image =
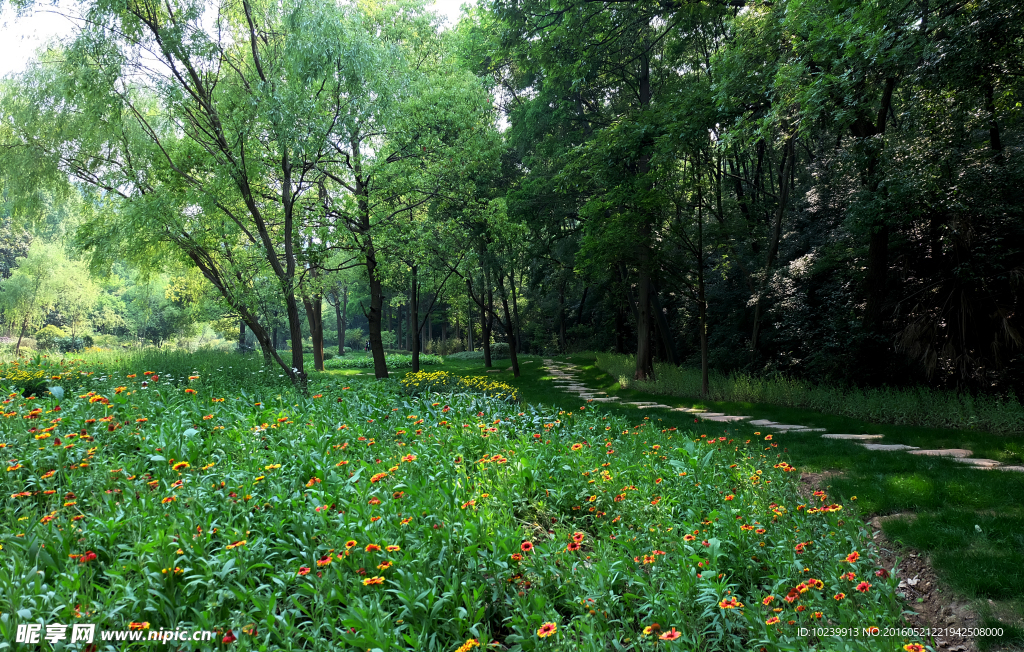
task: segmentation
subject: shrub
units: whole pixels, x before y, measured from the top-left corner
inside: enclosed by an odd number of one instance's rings
[[[337,357],[325,362],[325,369],[348,369],[373,368],[373,359],[371,355],[362,355],[360,356],[353,356]],[[408,367],[412,367],[412,355],[400,353],[385,353],[385,360],[388,368],[393,369]],[[420,354],[420,364],[426,366],[444,364],[441,356],[426,354]]]
[[[425,392],[442,394],[449,393],[464,393],[475,394],[507,401],[516,402],[521,401],[521,396],[517,389],[503,382],[486,377],[463,377],[445,371],[407,373],[400,381],[408,394],[418,396]]]
[[[50,324],[45,326],[35,333],[35,338],[41,348],[49,349],[54,347],[56,340],[68,338],[66,332],[54,325]]]

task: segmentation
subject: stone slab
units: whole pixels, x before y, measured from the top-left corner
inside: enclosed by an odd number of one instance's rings
[[[649,409],[658,408],[667,409],[671,407],[671,406],[660,404],[654,404],[652,405],[637,405],[638,409]]]
[[[702,417],[707,420],[715,422],[732,422],[744,420],[749,418],[749,416],[725,415],[718,416]]]
[[[502,371],[499,369],[490,369],[492,370],[487,370],[486,373],[499,373]]]
[[[684,412],[695,414],[699,414],[707,412],[705,409],[677,407],[679,408],[673,408],[673,411]]]
[[[761,419],[757,419],[759,420],[754,420],[749,423],[752,425],[758,426],[781,425],[777,423],[769,420]]]
[[[603,397],[601,398],[597,398],[589,399],[590,401],[595,402],[605,403],[610,402],[615,402],[619,399],[612,397]]]
[[[963,457],[961,458],[951,458],[956,461],[971,465],[972,466],[980,468],[993,468],[1000,467],[1000,462],[991,459],[977,458]]]
[[[859,441],[880,439],[885,436],[881,434],[824,434],[821,438],[841,440],[850,440]]]
[[[917,450],[920,448],[899,444],[880,444],[866,443],[861,445],[869,450],[878,451],[896,451]]]
[[[716,417],[725,416],[725,413],[706,412],[701,414],[701,418]]]
[[[1007,471],[1024,472],[1024,466],[1001,466],[997,468],[1000,470]]]
[[[624,404],[629,405],[643,406],[650,405],[655,405],[658,403],[652,402],[638,402],[635,401],[631,402],[627,402]]]
[[[923,455],[944,457],[967,458],[972,455],[972,451],[965,449],[924,449],[915,451],[910,454],[919,455]]]

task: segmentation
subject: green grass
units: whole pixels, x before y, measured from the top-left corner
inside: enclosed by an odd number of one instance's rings
[[[889,519],[883,527],[890,538],[928,553],[941,579],[960,595],[986,606],[988,600],[1009,602],[1001,617],[987,616],[1005,629],[1003,639],[985,644],[1024,642],[1020,617],[1004,615],[1021,612],[1024,583],[1024,473],[974,469],[947,459],[892,452],[869,451],[849,441],[821,439],[817,434],[789,432],[773,436],[792,464],[807,472],[837,472],[827,481],[826,490],[845,499],[855,496],[864,514],[916,513],[918,519]],[[926,448],[968,448],[975,456],[1021,465],[1024,438],[972,430],[886,424],[794,407],[740,401],[704,401],[621,388],[617,377],[596,366],[593,353],[556,358],[578,365],[577,377],[589,388],[601,389],[627,400],[655,401],[676,407],[702,407],[712,411],[822,428],[834,433],[885,434],[884,443],[899,443]],[[535,364],[522,366],[522,378],[513,380],[509,371],[493,375],[519,388],[526,398],[573,410],[583,402],[578,397],[558,391],[541,369],[540,357]],[[668,427],[694,427],[694,417],[665,410],[643,410],[643,414]],[[707,428],[745,438],[760,430],[743,422],[729,424],[708,422]],[[632,406],[603,404],[600,409],[632,419],[641,411]],[[483,366],[446,365],[446,370],[461,373],[483,373]]]
[[[1024,431],[1024,406],[1014,397],[974,396],[924,387],[912,388],[849,388],[814,384],[778,376],[763,378],[741,373],[725,374],[713,372],[709,376],[709,399],[715,401],[748,401],[752,403],[801,408],[859,419],[902,425],[979,430],[1002,434],[1012,434]],[[652,381],[632,381],[635,366],[634,357],[607,353],[595,354],[598,366],[630,387],[654,394],[685,397],[700,396],[701,370],[690,367],[677,367],[663,363],[655,364],[656,379]]]

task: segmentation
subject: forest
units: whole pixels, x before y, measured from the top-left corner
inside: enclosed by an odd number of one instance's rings
[[[518,375],[517,353],[618,352],[635,357],[635,379],[651,378],[657,362],[715,371],[784,376],[839,386],[926,386],[975,393],[1024,396],[1022,285],[1024,278],[1024,8],[1008,1],[715,0],[493,0],[465,8],[457,25],[447,25],[422,1],[350,2],[134,0],[128,3],[82,2],[75,34],[40,51],[25,71],[0,80],[0,299],[11,352],[144,346],[257,351],[299,386],[329,358],[369,350],[377,379],[388,375],[385,351],[411,351],[415,371],[421,354],[481,351],[488,367],[496,345]]]

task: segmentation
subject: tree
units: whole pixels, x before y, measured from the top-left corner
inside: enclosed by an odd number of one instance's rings
[[[0,303],[9,326],[18,328],[18,338],[15,349],[16,354],[20,352],[21,343],[28,328],[41,325],[47,313],[57,300],[58,294],[58,273],[64,261],[63,252],[55,245],[36,241],[30,245],[27,255],[15,259],[15,267],[11,276],[0,283]]]

